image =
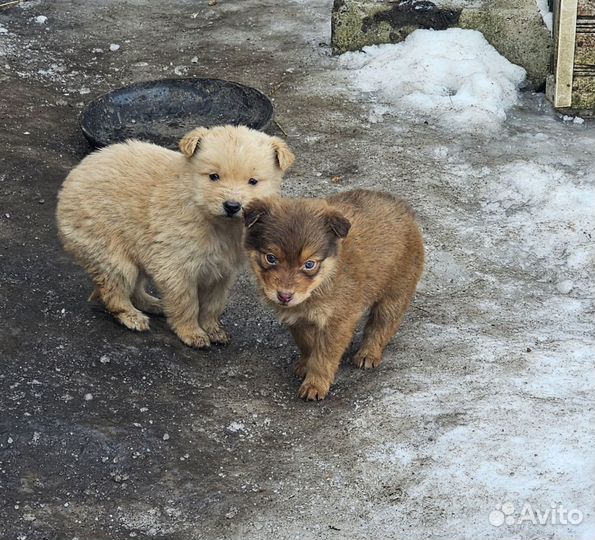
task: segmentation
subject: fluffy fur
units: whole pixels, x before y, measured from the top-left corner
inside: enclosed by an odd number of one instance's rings
[[[119,321],[130,329],[146,331],[149,327],[149,319],[143,312],[158,314],[164,312],[170,325],[182,341],[192,347],[206,347],[213,343],[227,343],[229,338],[219,321],[233,279],[243,260],[241,209],[254,199],[278,193],[283,174],[295,158],[283,140],[243,127],[221,126],[210,129],[198,128],[187,134],[180,142],[181,153],[140,141],[130,141],[105,148],[88,156],[68,175],[60,192],[57,213],[59,234],[66,250],[85,268],[96,286],[92,298],[98,298]],[[146,277],[151,277],[163,298],[158,299],[145,291]],[[229,216],[229,204],[236,212]]]
[[[302,355],[294,372],[304,380],[299,390],[299,396],[311,400],[325,398],[333,381],[342,357],[350,343],[359,320],[369,308],[362,344],[354,358],[355,365],[362,368],[377,367],[380,363],[384,349],[397,330],[414,293],[423,269],[424,251],[422,236],[410,205],[385,193],[362,190],[356,190],[333,196],[325,200],[271,198],[254,202],[246,208],[244,217],[247,230],[245,242],[251,264],[265,299],[274,309],[280,320],[288,325]]]

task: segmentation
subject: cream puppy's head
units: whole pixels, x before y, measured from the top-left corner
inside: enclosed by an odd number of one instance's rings
[[[188,160],[197,189],[194,197],[195,203],[210,215],[233,218],[242,216],[242,209],[253,200],[277,194],[285,171],[290,167],[294,160],[294,155],[283,140],[243,126],[218,126],[211,128],[196,128],[183,137],[179,145],[181,151]]]

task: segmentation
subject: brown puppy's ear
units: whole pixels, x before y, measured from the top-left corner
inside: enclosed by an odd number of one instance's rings
[[[284,141],[278,137],[271,137],[272,140],[271,143],[275,153],[277,163],[282,172],[285,172],[293,163],[295,159],[295,156]]]
[[[201,141],[207,133],[209,131],[208,128],[204,128],[200,127],[193,130],[188,133],[180,140],[179,145],[179,149],[186,157],[191,158],[196,151]]]
[[[337,237],[342,238],[346,237],[351,227],[350,221],[340,213],[336,211],[331,211],[327,216],[327,221],[331,230],[332,230]]]
[[[249,229],[261,219],[265,215],[269,212],[269,206],[266,201],[262,200],[253,200],[244,210],[244,221],[245,227]]]

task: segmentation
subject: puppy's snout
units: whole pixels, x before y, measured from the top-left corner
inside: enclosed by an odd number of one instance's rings
[[[232,216],[236,214],[240,211],[241,207],[241,203],[236,201],[226,201],[224,202],[223,203],[223,207],[225,211],[228,216]]]
[[[287,304],[291,301],[293,297],[293,293],[289,292],[282,291],[278,291],[277,293],[277,297],[279,301],[283,304]]]

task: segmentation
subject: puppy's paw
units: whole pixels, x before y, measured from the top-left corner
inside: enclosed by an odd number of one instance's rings
[[[302,379],[305,378],[305,377],[307,373],[306,360],[302,359],[300,359],[296,364],[294,367],[294,375]]]
[[[149,330],[149,319],[146,315],[139,311],[128,311],[117,314],[116,316],[120,323],[132,330],[139,331],[145,331]]]
[[[182,332],[178,331],[177,334],[181,341],[187,345],[194,348],[201,349],[210,347],[211,343],[209,337],[205,331],[199,328],[193,330]]]
[[[306,378],[298,390],[299,397],[308,400],[324,400],[328,393],[330,388],[330,383],[318,377],[310,377],[306,376]]]
[[[354,355],[353,362],[356,367],[363,369],[368,369],[375,368],[379,366],[382,360],[382,356],[369,350],[361,349]]]
[[[230,341],[230,337],[226,330],[220,325],[205,328],[207,334],[210,340],[211,344],[227,345]]]

